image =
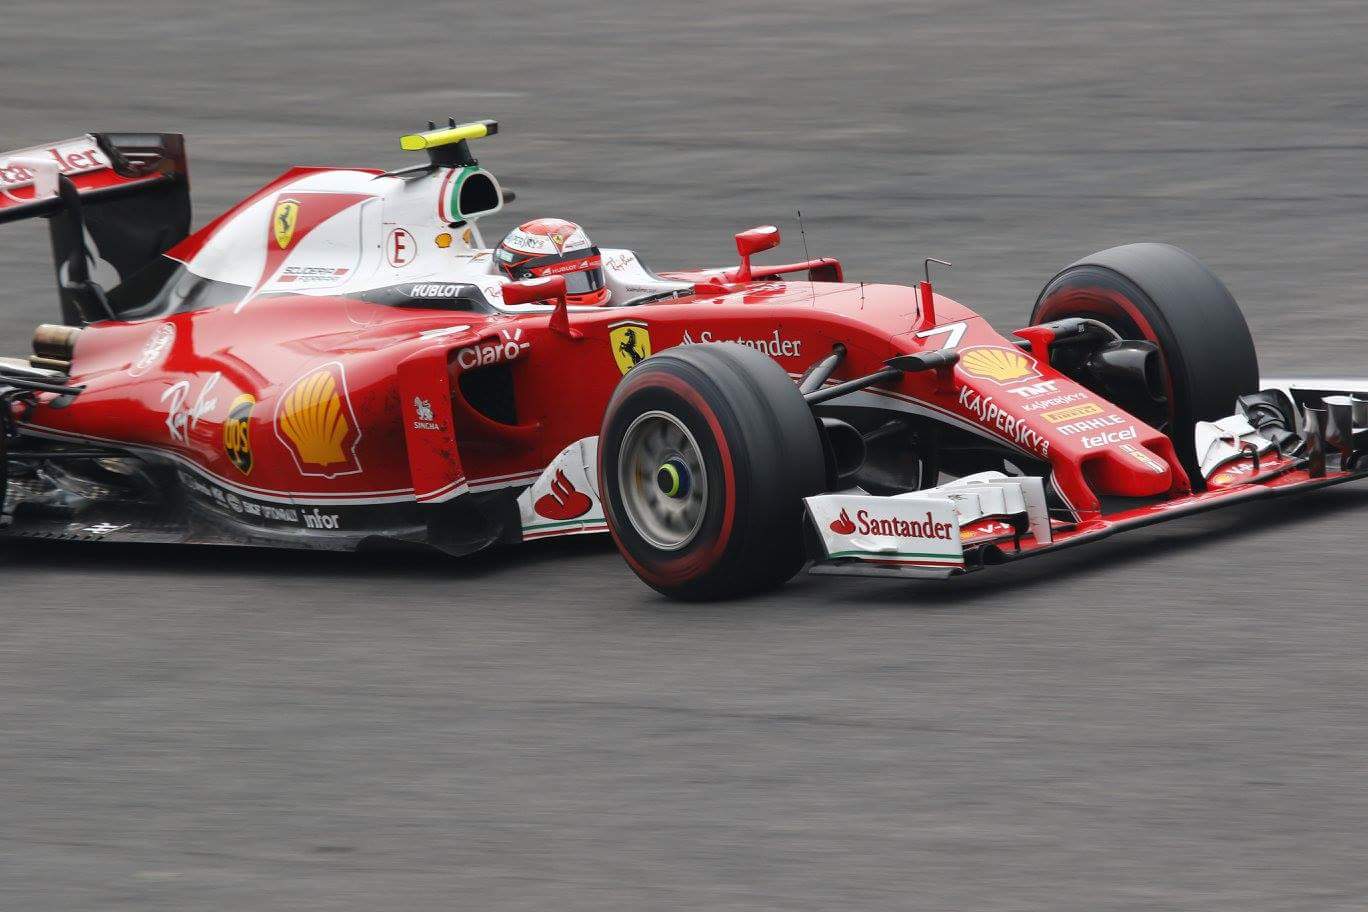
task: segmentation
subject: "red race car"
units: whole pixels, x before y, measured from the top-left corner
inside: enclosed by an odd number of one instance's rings
[[[100,133],[0,156],[0,222],[47,217],[57,263],[62,322],[37,327],[31,357],[0,359],[0,496],[4,536],[356,550],[411,545],[464,555],[495,544],[607,531],[642,580],[670,596],[718,599],[779,585],[810,561],[814,573],[945,577],[1094,541],[1115,532],[1213,508],[1363,477],[1368,384],[1261,381],[1248,327],[1226,287],[1196,258],[1170,245],[1134,244],[1093,254],[1059,272],[1040,293],[1027,326],[1003,336],[967,307],[934,292],[929,275],[915,287],[847,282],[833,258],[763,266],[753,259],[781,241],[773,226],[737,233],[738,266],[652,273],[631,250],[596,248],[579,226],[553,218],[527,222],[491,248],[478,224],[512,197],[472,156],[470,142],[498,131],[489,120],[406,135],[400,144],[426,159],[404,170],[293,168],[193,234],[182,136]]]

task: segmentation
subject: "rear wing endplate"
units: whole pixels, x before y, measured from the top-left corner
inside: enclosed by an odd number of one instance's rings
[[[113,133],[93,133],[75,138],[0,154],[0,223],[56,214],[63,209],[58,190],[59,177],[68,178],[83,198],[93,203],[145,190],[150,185],[188,181],[184,141],[181,134]]]
[[[80,137],[0,154],[0,224],[37,217],[48,218],[64,319],[70,326],[119,315],[119,297],[112,306],[104,292],[119,287],[189,234],[191,215],[184,138],[179,134],[137,133],[91,133]]]

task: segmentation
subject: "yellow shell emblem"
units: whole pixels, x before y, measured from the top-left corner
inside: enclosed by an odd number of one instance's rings
[[[359,437],[354,414],[348,401],[344,378],[339,364],[334,363],[315,370],[295,382],[286,392],[280,401],[276,415],[277,430],[282,439],[290,444],[302,474],[329,477],[361,471],[354,454]]]
[[[291,199],[284,199],[277,203],[272,216],[272,229],[274,238],[279,247],[283,250],[289,247],[294,235],[298,220],[300,205],[298,201]]]
[[[960,354],[959,367],[966,373],[972,376],[991,380],[1003,386],[1039,377],[1034,360],[1021,352],[994,346],[982,346],[961,350]]]

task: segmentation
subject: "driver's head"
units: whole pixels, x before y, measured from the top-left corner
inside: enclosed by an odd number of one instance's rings
[[[543,218],[524,223],[508,233],[495,251],[495,259],[502,272],[511,279],[517,280],[554,275],[563,276],[566,282],[567,303],[573,305],[600,305],[608,302],[610,291],[605,287],[601,255],[580,226],[572,222],[555,218]]]

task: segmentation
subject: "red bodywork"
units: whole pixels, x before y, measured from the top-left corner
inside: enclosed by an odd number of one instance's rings
[[[936,296],[937,327],[922,329],[916,292],[901,286],[771,281],[737,286],[699,284],[696,295],[660,303],[569,314],[573,335],[550,331],[551,313],[493,315],[402,310],[345,298],[306,296],[263,298],[241,313],[225,306],[138,323],[102,323],[81,334],[70,377],[86,391],[65,408],[37,408],[25,418],[28,427],[168,452],[201,468],[227,489],[312,504],[431,500],[456,491],[504,486],[533,478],[570,442],[597,434],[604,404],[622,376],[609,332],[619,324],[634,323],[653,353],[684,342],[734,341],[761,346],[795,376],[840,344],[849,352],[836,381],[875,372],[892,356],[941,348],[958,329],[961,362],[948,389],[930,372],[867,390],[893,410],[925,411],[979,430],[1027,456],[1050,462],[1060,493],[1083,519],[1099,515],[1098,494],[1138,496],[1191,490],[1167,437],[1135,420],[995,332],[984,320],[951,299]],[[320,370],[330,371],[346,407],[340,419],[348,428],[331,462],[312,461],[281,427],[277,412],[292,384]],[[460,373],[498,363],[510,363],[518,423],[500,424],[471,407],[457,387]],[[244,395],[254,398],[249,421],[250,470],[234,465],[223,439],[229,405]],[[154,341],[171,335],[157,364],[143,373],[135,366]],[[419,422],[412,403],[417,398],[435,408],[433,418]],[[1092,419],[1096,432],[1074,431],[1073,424]]]
[[[248,294],[237,302],[148,319],[97,321],[79,333],[67,382],[84,390],[75,398],[42,393],[14,410],[27,435],[107,446],[173,467],[190,500],[236,523],[293,534],[366,529],[357,511],[386,510],[375,528],[422,527],[425,510],[488,491],[517,491],[531,485],[568,446],[597,436],[608,398],[634,362],[676,345],[734,341],[764,350],[795,378],[842,345],[847,355],[829,385],[880,371],[892,357],[953,348],[960,357],[954,368],[903,374],[834,401],[834,405],[914,415],[979,435],[1005,448],[1049,481],[1065,509],[1052,547],[1233,498],[1268,494],[1312,480],[1280,459],[1265,459],[1255,478],[1250,465],[1233,464],[1198,497],[1167,437],[1049,366],[1049,329],[1034,327],[1005,338],[975,313],[922,283],[917,287],[845,283],[834,259],[771,267],[750,260],[778,243],[778,230],[766,227],[738,235],[739,268],[662,274],[683,288],[667,301],[571,310],[548,306],[479,312],[377,303],[362,296],[257,291],[294,277],[282,266],[319,224],[381,200],[364,188],[377,172],[295,168],[168,252],[169,259],[189,264],[226,224],[255,205],[274,214],[249,236],[266,247],[264,263]],[[588,496],[557,471],[535,509],[548,523],[534,533],[504,520],[502,539],[547,535]],[[403,269],[423,233],[384,221],[389,268]],[[500,371],[498,410],[468,388],[463,378]],[[350,173],[354,190],[305,190],[313,177]],[[1145,499],[1144,504],[1103,515],[1106,497]],[[449,204],[450,171],[438,181],[438,213]],[[1040,546],[1028,535],[1015,544],[1020,554]],[[599,530],[567,522],[567,532]]]

